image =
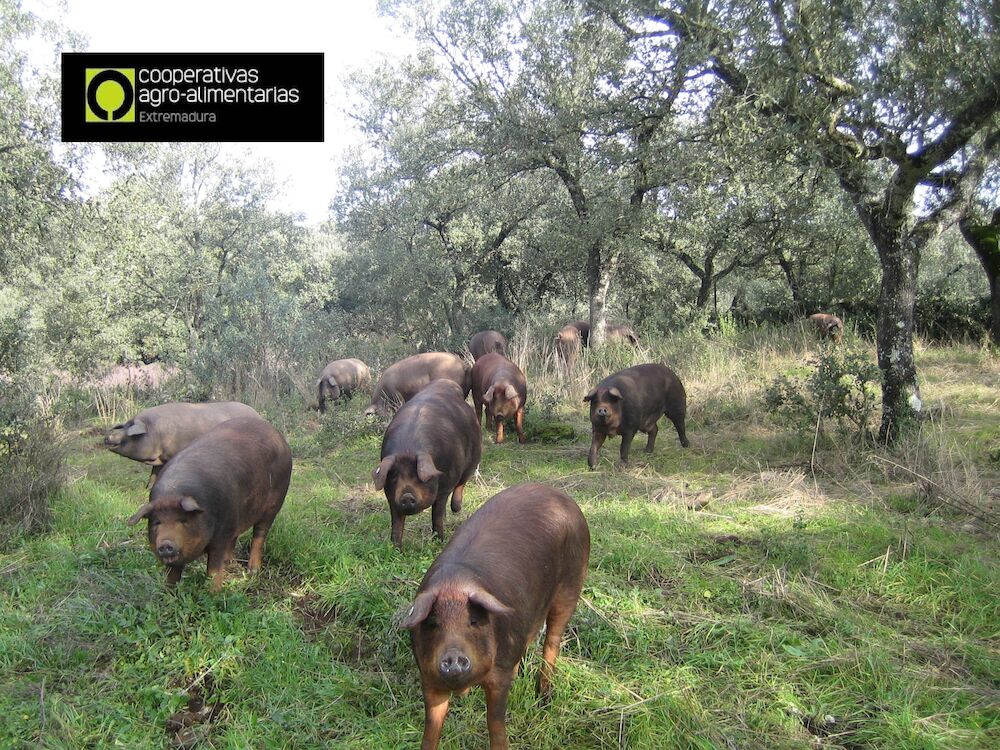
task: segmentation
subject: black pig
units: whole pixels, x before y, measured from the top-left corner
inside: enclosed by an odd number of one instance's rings
[[[590,403],[590,415],[592,426],[592,442],[588,458],[588,467],[594,470],[598,461],[598,452],[608,436],[622,435],[620,455],[622,462],[627,462],[632,441],[637,431],[649,434],[645,452],[652,453],[658,429],[657,422],[664,413],[675,426],[682,446],[687,447],[689,443],[685,432],[686,394],[680,379],[671,369],[659,364],[642,364],[619,371],[602,380],[583,400]]]

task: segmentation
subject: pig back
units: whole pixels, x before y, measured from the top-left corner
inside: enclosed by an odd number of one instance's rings
[[[343,391],[348,392],[370,385],[371,379],[370,370],[362,360],[351,358],[331,361],[321,372],[320,381],[332,376]]]
[[[505,666],[511,667],[521,658],[527,639],[539,629],[559,588],[581,586],[586,574],[590,548],[590,535],[587,522],[578,505],[566,494],[545,484],[529,483],[508,488],[488,500],[460,527],[427,572],[418,591],[438,588],[461,587],[463,582],[474,582],[515,611],[504,619],[508,638],[500,637],[497,642],[513,648],[505,656]]]
[[[216,532],[229,534],[249,528],[261,518],[276,513],[283,501],[290,479],[292,464],[290,450],[283,436],[269,423],[258,416],[233,418],[215,426],[180,452],[165,466],[151,492],[151,503],[160,497],[193,496],[204,509],[215,517],[217,524]]]
[[[387,400],[398,399],[407,402],[434,380],[441,379],[451,380],[459,385],[463,391],[463,398],[468,395],[471,385],[471,374],[464,360],[456,355],[443,352],[430,352],[411,356],[390,366],[379,379],[373,404],[377,404],[379,399]]]
[[[409,401],[396,413],[383,438],[381,455],[430,453],[435,465],[443,472],[442,483],[453,487],[461,478],[471,475],[481,459],[481,433],[474,409],[467,403],[461,387],[451,380],[437,380],[432,382]]]
[[[496,353],[507,357],[507,341],[503,335],[497,331],[492,330],[477,332],[471,339],[469,343],[469,349],[475,360],[477,360],[486,354]]]
[[[254,409],[239,402],[219,402],[197,403],[173,402],[143,410],[121,428],[116,427],[111,433],[120,432],[118,444],[108,444],[112,451],[136,460],[161,464],[167,462],[194,441],[218,424],[236,417],[260,417]],[[145,426],[145,434],[127,436],[128,428],[140,422]]]

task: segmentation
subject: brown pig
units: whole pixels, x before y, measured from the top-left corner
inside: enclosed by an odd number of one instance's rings
[[[207,553],[208,574],[213,578],[213,592],[219,592],[223,581],[225,563],[233,556],[237,537],[252,526],[253,531],[248,568],[252,573],[260,569],[266,536],[285,499],[292,468],[291,452],[283,436],[266,421],[258,417],[239,417],[220,424],[189,445],[168,463],[151,491],[149,500],[126,522],[132,526],[147,517],[149,544],[156,557],[169,568],[167,585],[174,586],[188,563]]]
[[[323,369],[317,382],[318,400],[318,409],[321,413],[325,413],[327,399],[335,401],[341,398],[350,398],[355,390],[362,389],[370,390],[371,384],[371,375],[368,366],[360,360],[351,358],[332,361]]]
[[[557,354],[568,368],[572,368],[582,348],[589,344],[590,322],[579,320],[566,325],[556,334],[554,341]]]
[[[501,354],[489,353],[477,360],[472,370],[472,393],[478,422],[482,420],[485,405],[487,429],[496,424],[496,443],[501,444],[504,440],[504,423],[508,418],[514,417],[519,443],[525,443],[523,422],[527,390],[526,378],[520,368]]]
[[[469,345],[469,349],[474,359],[477,360],[484,355],[490,353],[496,353],[506,357],[508,356],[508,343],[505,337],[497,331],[493,330],[477,332],[470,340]]]
[[[104,441],[105,446],[117,454],[151,466],[150,484],[154,482],[164,464],[195,440],[220,423],[236,417],[260,417],[252,407],[238,402],[219,402],[197,403],[171,402],[143,410],[130,420],[112,427]]]
[[[432,528],[439,539],[444,540],[444,522],[447,497],[451,494],[451,510],[456,513],[461,509],[464,487],[478,467],[482,451],[482,436],[475,412],[467,402],[460,386],[450,380],[434,381],[401,407],[390,423],[383,438],[380,464],[372,473],[376,489],[384,490],[389,506],[391,521],[391,540],[397,548],[402,549],[402,536],[406,517],[432,506]]]
[[[632,441],[637,431],[647,433],[648,439],[645,452],[652,453],[658,429],[657,422],[664,413],[675,426],[682,447],[690,445],[685,433],[686,393],[678,376],[671,369],[659,364],[642,364],[619,371],[602,380],[583,400],[590,403],[590,415],[592,426],[592,442],[588,458],[588,467],[593,470],[598,462],[598,452],[608,436],[622,435],[620,455],[622,462],[627,462]]]
[[[399,406],[412,398],[431,382],[437,379],[446,379],[457,383],[463,391],[463,398],[467,396],[471,388],[471,369],[464,359],[454,354],[441,352],[431,352],[411,356],[393,364],[383,372],[375,387],[371,404],[365,411],[365,415],[378,414],[386,417]]]
[[[554,667],[562,637],[581,594],[589,560],[590,536],[586,519],[574,501],[561,491],[543,484],[524,484],[504,490],[486,502],[457,532],[425,574],[412,606],[401,626],[410,630],[412,648],[420,673],[425,710],[422,750],[437,749],[452,692],[463,693],[480,684],[485,689],[491,750],[508,749],[505,720],[509,690],[523,655],[545,622],[544,657],[535,693],[545,701],[551,698]]]
[[[607,341],[622,340],[634,347],[639,346],[639,340],[637,335],[629,325],[625,324],[608,322],[605,327],[605,336]]]
[[[840,318],[832,314],[820,313],[810,315],[808,319],[816,329],[821,338],[829,338],[835,342],[839,341],[843,332],[843,323]]]

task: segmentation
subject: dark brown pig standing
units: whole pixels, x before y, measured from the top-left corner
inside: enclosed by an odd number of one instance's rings
[[[588,458],[588,467],[594,470],[598,461],[598,452],[607,437],[618,435],[622,438],[620,454],[622,462],[627,462],[632,441],[637,431],[648,433],[648,439],[645,452],[653,452],[660,417],[665,414],[675,426],[682,446],[690,445],[685,433],[686,393],[678,376],[671,369],[659,364],[643,364],[619,371],[601,381],[583,400],[590,402],[590,415],[592,426],[592,442]]]
[[[478,360],[484,355],[490,353],[496,353],[506,357],[508,356],[508,342],[502,334],[494,330],[489,330],[476,333],[470,340],[469,345],[469,349],[474,359]]]
[[[208,572],[213,578],[213,592],[219,592],[223,581],[225,563],[233,557],[236,542],[241,533],[253,526],[248,570],[254,572],[260,568],[266,537],[287,493],[292,467],[290,450],[283,436],[267,422],[258,417],[239,417],[216,426],[175,456],[165,467],[150,494],[150,499],[126,522],[132,526],[147,517],[149,544],[157,558],[169,568],[167,584],[173,586],[179,580],[186,565],[204,554],[208,556]]]
[[[437,749],[452,692],[463,693],[480,684],[486,692],[488,726],[491,750],[508,749],[505,720],[509,691],[520,661],[544,622],[546,626],[542,665],[535,692],[546,702],[551,697],[554,668],[562,637],[580,596],[589,560],[590,536],[587,522],[576,503],[562,492],[543,484],[524,484],[506,489],[486,502],[458,531],[425,574],[412,606],[401,626],[410,630],[412,647],[420,673],[425,710],[422,750]]]
[[[494,353],[485,355],[476,361],[472,371],[472,392],[477,418],[481,422],[485,406],[487,429],[495,424],[497,444],[503,443],[504,438],[504,421],[514,417],[519,442],[523,444],[525,440],[523,421],[527,391],[526,378],[518,366],[505,357]]]
[[[365,411],[365,415],[376,414],[386,416],[399,406],[412,398],[431,382],[437,379],[446,379],[457,383],[463,391],[463,398],[467,396],[471,388],[471,369],[465,360],[451,353],[431,352],[411,356],[395,363],[385,370],[375,386],[371,405]]]
[[[117,454],[151,466],[150,483],[154,482],[164,464],[195,440],[220,423],[236,417],[259,417],[258,413],[247,405],[237,402],[220,402],[198,403],[172,402],[143,410],[130,420],[112,427],[104,441],[105,446]]]
[[[371,376],[370,371],[366,364],[360,360],[351,358],[332,361],[323,369],[317,382],[318,400],[318,408],[321,413],[326,412],[326,400],[336,401],[341,398],[350,398],[355,390],[371,388]]]
[[[398,411],[386,430],[382,443],[380,464],[372,473],[376,489],[384,490],[390,509],[392,542],[397,548],[402,549],[402,536],[406,517],[432,506],[432,529],[440,539],[444,540],[444,522],[447,496],[451,494],[451,510],[456,513],[461,509],[464,487],[478,467],[482,451],[482,436],[475,412],[467,402],[461,388],[451,380],[436,380],[415,396]]]
[[[815,327],[821,338],[829,338],[836,342],[839,341],[843,331],[843,323],[840,318],[834,315],[823,313],[817,313],[809,316],[809,320]]]

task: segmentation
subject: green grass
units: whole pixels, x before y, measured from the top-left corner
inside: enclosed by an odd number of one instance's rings
[[[533,688],[540,658],[533,646],[512,691],[508,727],[513,747],[567,750],[601,748],[989,748],[1000,742],[1000,577],[997,542],[921,490],[911,477],[834,438],[821,445],[809,475],[812,443],[762,414],[760,397],[771,376],[800,367],[805,344],[756,339],[722,342],[696,356],[690,341],[654,353],[674,365],[680,352],[691,358],[681,370],[691,399],[690,450],[682,450],[667,423],[651,457],[637,444],[629,467],[616,466],[618,440],[606,444],[596,473],[585,470],[589,431],[579,388],[595,371],[567,383],[528,368],[538,405],[528,419],[530,444],[497,446],[485,435],[481,476],[467,487],[464,512],[447,517],[448,534],[491,495],[510,484],[537,479],[563,488],[581,504],[591,526],[593,545],[588,582],[564,642],[552,705],[536,707]],[[263,572],[253,578],[233,569],[220,596],[211,596],[203,562],[190,566],[176,591],[168,593],[140,526],[129,530],[123,522],[144,499],[145,469],[102,450],[92,429],[73,434],[72,484],[54,500],[54,528],[0,555],[0,747],[417,748],[424,721],[418,679],[406,634],[394,625],[441,546],[431,538],[429,512],[407,520],[402,555],[391,548],[386,500],[370,484],[381,438],[359,415],[364,405],[357,399],[321,419],[305,414],[289,437],[297,459],[291,489],[269,539]],[[995,433],[999,365],[969,348],[921,350],[924,395],[940,407],[922,455],[953,450],[952,435]],[[451,704],[442,748],[486,747],[484,695],[475,691]],[[997,470],[977,444],[957,459],[972,462],[976,480],[996,485]]]

